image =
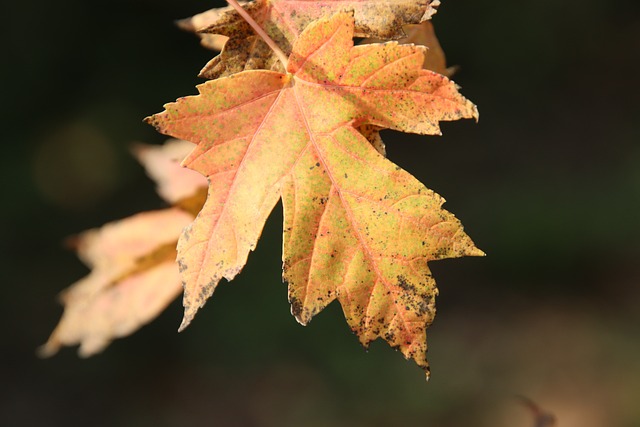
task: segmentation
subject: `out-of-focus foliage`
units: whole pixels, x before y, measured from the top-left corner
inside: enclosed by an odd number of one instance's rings
[[[165,209],[139,213],[131,217],[109,223],[99,228],[86,231],[70,240],[81,260],[92,270],[90,274],[63,291],[59,297],[65,308],[62,318],[48,340],[39,350],[41,355],[50,356],[56,353],[62,345],[80,345],[79,354],[85,358],[101,351],[115,338],[128,335],[156,317],[182,290],[178,269],[175,263],[177,239],[184,227],[190,224],[204,202],[206,191],[206,180],[199,174],[180,167],[180,163],[193,148],[193,144],[186,141],[170,140],[162,146],[135,145],[134,152],[152,178],[156,181],[158,193],[175,207]]]

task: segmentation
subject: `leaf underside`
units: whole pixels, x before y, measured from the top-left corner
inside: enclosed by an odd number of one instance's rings
[[[355,22],[354,36],[359,37],[372,37],[389,40],[402,38],[405,34],[402,27],[406,24],[417,24],[430,18],[436,11],[440,0],[256,0],[242,6],[288,56],[291,52],[292,45],[306,27],[315,20],[329,16],[342,11],[353,11]],[[206,15],[201,14],[193,25],[198,24],[199,33],[220,35],[228,37],[222,52],[208,63],[200,72],[200,76],[210,79],[231,75],[244,70],[259,69],[268,69],[283,72],[284,70],[271,49],[257,36],[246,21],[234,10],[221,8],[212,10]],[[182,26],[189,25],[187,20]]]

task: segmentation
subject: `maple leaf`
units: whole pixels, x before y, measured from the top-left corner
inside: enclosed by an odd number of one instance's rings
[[[177,240],[183,228],[191,222],[204,201],[201,189],[206,186],[206,180],[198,173],[179,167],[179,163],[194,146],[190,142],[173,140],[160,147],[139,144],[135,148],[135,153],[151,177],[157,181],[159,194],[166,200],[179,207],[143,213],[84,232],[73,240],[79,256],[92,270],[90,274],[63,291],[60,297],[65,309],[62,318],[46,343],[39,350],[41,356],[50,356],[56,353],[62,345],[80,344],[79,353],[84,358],[100,352],[115,338],[128,335],[157,316],[172,301],[179,295],[182,288],[177,265],[175,261]]]
[[[429,20],[418,24],[407,24],[402,27],[407,36],[397,40],[398,44],[415,44],[427,47],[428,51],[424,59],[423,68],[430,70],[448,77],[452,77],[458,67],[446,67],[446,60],[444,52],[440,45],[435,33],[432,22]],[[385,146],[379,133],[380,128],[370,125],[362,125],[358,129],[382,155],[386,155]],[[371,44],[384,42],[384,40],[372,38],[367,38],[362,41],[363,44]]]
[[[440,0],[256,0],[243,5],[245,9],[287,55],[291,52],[291,46],[307,25],[317,19],[330,16],[341,11],[353,11],[355,22],[355,37],[374,37],[384,39],[396,39],[406,36],[402,28],[402,24],[417,24],[430,18],[436,11]],[[200,72],[201,77],[212,79],[237,73],[243,70],[258,69],[270,69],[278,71],[284,71],[273,52],[254,32],[246,21],[235,11],[225,7],[200,14],[192,21],[182,20],[183,28],[195,28],[201,33],[221,35],[229,37],[221,53],[209,62]],[[211,24],[206,28],[202,28],[205,22]],[[211,22],[215,16],[219,16],[215,22]]]
[[[421,68],[425,47],[391,43],[353,46],[354,20],[350,13],[339,13],[328,19],[315,20],[299,37],[292,49],[286,74],[264,70],[247,71],[198,85],[200,95],[182,98],[165,106],[165,111],[145,119],[161,132],[199,144],[182,164],[209,177],[208,199],[196,219],[183,233],[178,244],[178,260],[184,283],[185,313],[181,329],[187,326],[223,277],[230,281],[243,267],[250,251],[254,249],[268,215],[281,197],[284,208],[283,277],[288,283],[292,312],[300,323],[305,324],[336,297],[341,303],[347,321],[364,346],[380,336],[426,370],[426,328],[434,317],[434,300],[437,290],[426,261],[469,255],[481,255],[454,216],[441,208],[443,199],[379,153],[356,128],[363,124],[422,134],[439,134],[439,121],[478,117],[475,106],[459,94],[455,84],[443,76]]]
[[[132,147],[133,154],[144,167],[149,177],[153,179],[156,183],[158,193],[165,201],[190,213],[195,217],[202,207],[206,196],[207,183],[201,174],[187,170],[181,166],[181,161],[193,150],[193,143],[182,140],[172,139],[167,141],[161,146],[155,146],[144,144],[137,144]]]
[[[197,33],[200,39],[201,45],[208,49],[216,51],[221,51],[229,37],[219,34],[202,33],[201,31],[215,24],[221,17],[224,14],[233,8],[229,6],[225,7],[211,9],[188,18],[183,19],[176,21],[177,26],[184,30]],[[239,2],[242,6],[246,2]]]
[[[415,44],[424,46],[428,48],[428,53],[425,57],[423,68],[431,70],[443,75],[450,77],[455,73],[458,67],[447,67],[445,54],[435,33],[433,24],[430,20],[417,24],[412,24],[404,25],[403,29],[407,36],[397,40],[401,44]],[[379,43],[385,40],[373,38],[367,38],[362,43]]]

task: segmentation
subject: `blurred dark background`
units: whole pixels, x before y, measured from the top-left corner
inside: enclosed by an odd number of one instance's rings
[[[279,207],[267,224],[262,240],[242,274],[231,284],[223,283],[186,332],[176,334],[182,311],[178,300],[154,322],[132,336],[115,342],[102,354],[83,361],[69,348],[49,360],[37,359],[34,349],[46,340],[62,313],[56,294],[88,271],[61,243],[66,236],[140,211],[164,207],[151,182],[127,151],[133,140],[160,144],[165,138],[141,120],[179,96],[194,94],[198,71],[211,56],[193,36],[177,29],[172,21],[222,4],[203,0],[4,2],[2,88],[3,152],[1,170],[4,199],[0,227],[3,296],[0,311],[3,333],[0,360],[0,426],[452,426],[531,427],[532,417],[513,395],[525,395],[558,416],[560,427],[640,426],[640,261],[640,84],[640,10],[636,0],[444,1],[433,21],[450,63],[462,66],[454,79],[480,108],[481,122],[445,123],[442,138],[384,133],[389,157],[447,199],[446,208],[456,214],[487,257],[441,261],[431,265],[441,290],[436,321],[428,332],[433,379],[427,384],[420,369],[379,341],[366,353],[350,332],[336,302],[304,329],[291,316],[280,276],[281,212]]]

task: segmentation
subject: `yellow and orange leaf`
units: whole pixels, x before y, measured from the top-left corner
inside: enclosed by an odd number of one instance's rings
[[[161,146],[142,144],[133,145],[133,153],[141,164],[145,167],[147,173],[156,183],[158,193],[165,201],[190,213],[195,217],[202,207],[206,196],[207,181],[199,173],[186,169],[181,166],[182,161],[194,147],[193,143],[182,140],[172,139],[167,141]]]
[[[423,68],[431,70],[443,75],[450,77],[455,73],[457,67],[447,67],[445,54],[436,35],[432,21],[428,20],[418,24],[409,24],[402,27],[406,35],[397,42],[401,44],[415,44],[424,46],[428,48],[428,52],[425,57]],[[380,39],[370,38],[364,40],[364,43],[375,43],[384,42]]]
[[[244,4],[245,9],[288,56],[295,41],[308,24],[315,20],[327,17],[342,11],[353,11],[355,22],[355,37],[374,37],[384,39],[398,39],[405,36],[401,25],[408,24],[417,24],[430,18],[436,11],[440,0],[262,0],[257,0]],[[198,15],[194,22],[201,24],[205,22],[210,24],[207,28],[196,27],[200,33],[221,35],[229,37],[221,53],[207,64],[200,73],[201,77],[212,79],[237,73],[244,70],[259,69],[284,70],[271,49],[256,35],[248,24],[236,11],[224,7]],[[210,20],[216,14],[220,16],[214,23]],[[187,19],[182,25],[188,25]]]
[[[181,291],[179,274],[175,264],[175,240],[183,228],[193,220],[191,215],[177,208],[165,210],[141,213],[129,218],[107,224],[101,228],[85,232],[78,237],[78,254],[92,270],[90,274],[73,285],[61,294],[61,300],[65,307],[62,319],[41,351],[42,356],[54,355],[61,346],[80,344],[79,354],[85,358],[101,351],[115,338],[128,335],[157,316]]]
[[[92,271],[88,276],[75,283],[60,295],[65,308],[62,318],[45,345],[40,348],[40,355],[47,356],[55,354],[61,346],[80,344],[79,354],[85,358],[103,350],[113,339],[128,335],[153,319],[172,301],[180,294],[182,288],[177,265],[175,261],[177,240],[183,228],[193,220],[195,214],[179,206],[168,209],[146,212],[84,232],[74,240],[78,255]],[[191,142],[172,140],[161,146],[136,145],[135,151],[151,177],[157,181],[159,194],[166,200],[178,206],[190,200],[197,205],[196,199],[207,181],[199,174],[180,167],[179,163],[194,146]],[[201,194],[196,213],[203,204],[205,198]]]
[[[297,39],[288,62],[287,74],[263,70],[248,71],[200,84],[198,96],[185,97],[165,106],[166,110],[147,119],[158,131],[199,144],[183,163],[209,178],[208,198],[201,212],[179,239],[178,260],[184,283],[185,313],[181,329],[187,326],[223,277],[230,281],[245,265],[249,252],[254,249],[267,217],[280,198],[284,206],[283,278],[289,283],[289,298],[295,319],[304,324],[336,298],[340,301],[348,323],[365,346],[380,336],[426,370],[426,328],[435,315],[434,300],[437,290],[426,261],[469,255],[481,255],[454,216],[441,208],[444,200],[377,151],[357,129],[363,124],[422,134],[440,134],[439,121],[478,117],[476,107],[458,93],[456,85],[444,76],[422,69],[425,47],[393,43],[353,46],[354,20],[351,13],[339,13],[328,19],[315,20]]]

